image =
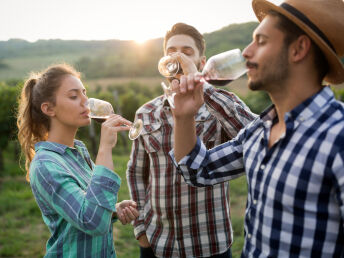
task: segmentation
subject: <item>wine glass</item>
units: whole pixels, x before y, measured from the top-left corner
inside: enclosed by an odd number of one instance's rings
[[[168,55],[161,58],[158,65],[158,69],[161,75],[162,75],[167,78],[171,78],[178,74],[180,67],[180,65],[176,57],[171,56],[169,55]]]
[[[218,86],[224,86],[234,80],[235,80],[247,72],[246,62],[244,57],[242,55],[240,49],[234,49],[213,56],[209,58],[205,65],[201,74],[202,79],[213,85]],[[176,57],[172,56],[166,56],[161,58],[158,65],[159,72],[166,78],[172,78],[176,76],[180,71],[181,67]],[[174,108],[174,96],[175,94],[170,87],[166,86],[164,82],[161,83],[164,93],[172,108]]]
[[[114,110],[110,102],[94,98],[89,98],[87,104],[90,110],[90,115],[89,113],[90,118],[97,122],[101,123],[105,121],[111,114],[114,114]],[[130,140],[134,140],[139,136],[142,131],[143,127],[143,123],[141,119],[137,119],[130,127],[129,133],[128,136]]]
[[[158,69],[161,75],[162,75],[167,78],[172,78],[176,76],[180,71],[181,67],[177,59],[178,58],[168,55],[161,58],[158,65]],[[163,89],[165,97],[166,97],[171,107],[174,108],[174,97],[176,93],[172,91],[171,87],[166,85],[164,82],[160,82]]]

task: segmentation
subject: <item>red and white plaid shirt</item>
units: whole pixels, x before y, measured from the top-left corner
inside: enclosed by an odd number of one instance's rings
[[[228,182],[209,187],[197,188],[187,185],[182,177],[177,173],[168,153],[173,147],[173,119],[170,107],[164,97],[160,96],[142,106],[136,113],[136,117],[143,120],[144,128],[140,137],[133,142],[131,155],[127,171],[127,179],[132,200],[137,201],[140,216],[134,223],[134,231],[136,238],[145,233],[157,257],[206,257],[225,252],[231,246],[232,240],[228,193]],[[209,149],[235,136],[239,130],[256,117],[241,100],[232,93],[217,89],[209,85],[204,85],[204,96],[206,104],[211,112],[218,112],[218,98],[229,105],[221,108],[233,114],[226,124],[226,128],[222,129],[221,125],[203,104],[196,117],[197,134]]]

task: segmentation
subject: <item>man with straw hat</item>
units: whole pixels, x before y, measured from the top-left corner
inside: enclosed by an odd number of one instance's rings
[[[263,112],[257,119],[240,131],[236,138],[215,148],[207,150],[202,142],[196,137],[194,115],[203,102],[202,83],[198,74],[180,78],[180,83],[174,82],[174,89],[179,92],[175,95],[174,125],[175,140],[174,151],[171,155],[187,183],[197,186],[213,185],[239,176],[246,172],[248,184],[248,195],[245,219],[245,241],[242,257],[344,257],[344,104],[335,99],[332,90],[324,82],[335,84],[344,83],[344,68],[340,59],[344,54],[344,4],[342,0],[288,0],[277,6],[265,0],[252,0],[253,9],[261,23],[254,32],[252,43],[242,52],[247,60],[249,89],[266,91],[274,104]],[[221,112],[222,116],[216,116],[225,125],[228,115]]]

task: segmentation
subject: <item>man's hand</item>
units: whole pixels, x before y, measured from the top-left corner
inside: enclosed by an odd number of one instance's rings
[[[203,81],[201,81],[201,74],[190,74],[187,76],[182,76],[179,83],[178,80],[173,80],[172,84],[173,90],[176,94],[174,100],[175,107],[172,112],[174,119],[174,152],[176,161],[178,162],[193,149],[197,141],[196,134],[196,127],[195,116],[200,108],[204,102],[203,93]]]
[[[147,234],[144,234],[142,235],[138,238],[139,244],[141,247],[150,247],[150,244],[146,235]]]
[[[136,202],[129,200],[125,200],[119,203],[116,203],[116,207],[117,215],[118,218],[121,222],[124,225],[136,219],[139,215],[139,213],[137,209],[136,210],[137,205]]]
[[[191,59],[183,53],[176,53],[172,54],[175,55],[180,65],[184,75],[194,74],[198,72],[197,68],[193,60]]]
[[[177,93],[174,98],[175,109],[173,111],[173,115],[177,118],[187,119],[192,118],[198,113],[199,108],[203,105],[204,101],[203,94],[203,81],[201,81],[201,76],[198,72],[197,74],[190,74],[187,76],[183,75],[180,79],[180,83],[177,79],[172,81],[172,90]]]

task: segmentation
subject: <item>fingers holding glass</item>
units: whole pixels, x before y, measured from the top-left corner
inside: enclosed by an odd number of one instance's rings
[[[225,86],[230,82],[238,78],[247,72],[246,63],[245,59],[242,55],[240,49],[235,49],[215,55],[211,57],[206,63],[201,74],[202,80],[216,86]],[[188,80],[189,84],[186,85],[183,78],[180,74],[183,74],[184,69],[187,63],[183,65],[183,72],[181,66],[182,60],[184,60],[182,55],[178,53],[179,54],[165,56],[160,59],[158,66],[159,72],[170,81],[178,75],[178,79],[180,80],[180,91],[184,93],[187,89],[186,87],[194,88],[195,83]],[[165,96],[173,109],[174,107],[174,93],[170,86],[166,86],[166,83],[161,83]],[[195,74],[191,72],[192,73],[185,73],[185,75]]]
[[[90,118],[96,121],[97,122],[102,123],[108,119],[110,118],[110,116],[114,114],[114,111],[112,106],[109,102],[102,100],[94,98],[89,98],[87,104],[87,105],[90,110],[90,115],[89,113]],[[120,116],[116,115],[113,119],[117,121],[122,121],[121,127],[117,128],[117,131],[120,131],[129,130],[129,134],[128,136],[130,140],[133,140],[137,138],[140,134],[143,128],[143,124],[142,120],[138,119],[133,123],[121,117],[124,120],[118,120]],[[124,127],[129,127],[127,128]]]

